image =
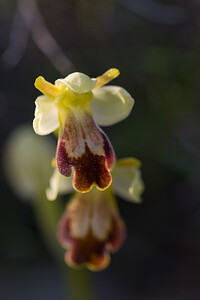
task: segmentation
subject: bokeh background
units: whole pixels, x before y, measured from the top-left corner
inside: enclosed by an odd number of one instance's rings
[[[51,82],[74,71],[80,71],[92,77],[96,77],[112,67],[120,68],[121,75],[112,83],[124,87],[135,99],[135,106],[131,115],[121,123],[104,129],[109,136],[118,157],[134,156],[142,160],[142,172],[146,187],[142,205],[137,205],[119,199],[120,211],[126,223],[128,236],[125,244],[117,254],[113,255],[111,265],[107,270],[97,273],[89,273],[94,285],[95,299],[177,300],[200,299],[200,189],[199,185],[200,127],[198,114],[200,91],[200,0],[37,0],[0,0],[0,104],[1,166],[4,161],[4,145],[11,132],[19,125],[32,123],[34,108],[34,100],[40,93],[32,86],[37,75],[42,75]],[[1,195],[0,224],[0,296],[1,300],[21,299],[36,300],[61,300],[65,299],[63,286],[57,263],[49,251],[40,233],[32,206],[23,202],[11,188],[3,170],[0,175]]]

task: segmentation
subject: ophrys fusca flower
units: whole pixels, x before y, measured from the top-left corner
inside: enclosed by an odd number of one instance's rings
[[[54,85],[48,82],[41,76],[36,79],[35,86],[45,95],[39,96],[36,100],[35,118],[33,122],[33,126],[36,133],[40,135],[46,135],[58,129],[59,135],[56,156],[56,165],[59,172],[68,178],[73,171],[73,187],[80,192],[88,192],[94,184],[100,190],[105,190],[112,183],[112,178],[110,171],[113,165],[115,157],[113,149],[109,140],[105,134],[97,124],[105,126],[114,124],[122,120],[128,116],[133,106],[134,101],[130,94],[122,88],[118,86],[102,86],[104,85],[119,75],[118,69],[110,69],[101,76],[94,79],[82,73],[76,72],[69,75],[65,78],[56,80]]]

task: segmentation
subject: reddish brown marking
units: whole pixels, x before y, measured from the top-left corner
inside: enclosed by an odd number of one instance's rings
[[[66,152],[65,141],[64,139],[60,139],[57,150],[56,161],[57,159],[57,167],[60,173],[65,176],[71,176],[72,167],[74,170],[74,181],[73,179],[74,188],[81,192],[84,192],[89,190],[94,183],[102,190],[107,188],[111,183],[112,179],[111,175],[108,170],[110,166],[114,160],[114,153],[111,146],[105,138],[105,148],[107,153],[106,157],[93,154],[87,145],[85,145],[85,153],[81,157],[77,159],[73,158],[70,158],[68,153]]]
[[[99,139],[99,133],[104,137],[102,133],[103,133],[100,129],[98,125],[96,124],[94,120],[90,114],[85,114],[86,118],[85,116],[85,122],[86,128],[90,129],[89,130],[88,135],[89,133],[90,138],[93,142],[96,147],[98,147],[100,142]]]
[[[68,118],[67,118],[64,130],[63,138],[70,146],[72,152],[74,152],[79,143],[79,137],[78,132],[79,134],[81,129],[82,139],[83,137],[83,130],[80,128],[82,127],[80,122],[77,121],[73,113],[72,113],[70,114],[69,114]]]
[[[108,233],[103,241],[98,240],[94,235],[91,227],[84,238],[75,238],[71,235],[70,230],[71,219],[73,218],[73,211],[70,212],[70,208],[68,213],[67,211],[62,218],[58,230],[58,239],[62,246],[66,249],[68,249],[65,256],[68,264],[74,266],[80,266],[85,264],[90,266],[94,269],[98,270],[106,267],[109,263],[109,259],[108,251],[116,251],[120,248],[123,243],[125,239],[125,227],[123,222],[120,216],[111,214],[110,218],[112,218],[112,226]]]
[[[115,154],[111,144],[105,133],[99,128],[99,130],[104,140],[104,151],[105,153],[106,165],[109,171],[111,169],[115,159]]]
[[[85,153],[79,158],[75,160],[74,158],[74,179],[73,184],[74,182],[74,188],[81,192],[83,192],[88,191],[93,184],[96,184],[100,189],[104,189],[108,187],[111,183],[112,179],[111,175],[106,167],[105,161],[105,157],[103,156],[95,155],[92,153],[87,145],[85,145]]]
[[[117,251],[121,247],[124,242],[126,238],[126,232],[124,223],[120,217],[121,216],[114,216],[113,214],[112,221],[112,228],[109,234],[109,236],[107,244],[107,248],[108,250],[113,252]]]
[[[102,190],[107,188],[110,184],[112,180],[111,174],[109,172],[113,164],[115,157],[113,149],[107,137],[103,131],[97,126],[90,114],[87,113],[86,112],[82,122],[76,119],[75,115],[72,112],[67,118],[65,126],[62,131],[58,143],[56,158],[57,164],[58,169],[61,174],[67,177],[71,175],[72,167],[74,172],[74,177],[73,184],[75,189],[81,192],[85,192],[89,190],[93,184],[94,184]],[[85,123],[87,128],[89,128],[88,134],[94,143],[97,148],[103,147],[102,151],[103,155],[93,154],[87,144],[87,140],[85,135],[84,126],[82,123]],[[81,143],[84,152],[79,158],[74,157],[74,152],[76,148],[80,146]],[[103,139],[103,146],[102,141],[99,137],[99,132]],[[84,142],[85,148],[82,144]],[[82,138],[82,141],[78,140]]]
[[[72,158],[71,160],[67,153],[66,150],[65,145],[65,141],[62,137],[60,140],[59,138],[58,144],[56,156],[56,159],[57,167],[60,173],[65,176],[68,177],[72,174],[71,173],[73,165]]]
[[[70,222],[73,217],[73,212],[65,212],[60,222],[57,235],[58,239],[60,243],[65,249],[69,248],[67,253],[67,257],[69,264],[77,265],[81,265],[86,263],[90,263],[99,269],[104,261],[105,249],[105,241],[98,241],[91,233],[87,234],[84,239],[77,238],[73,238],[70,233]]]
[[[68,256],[66,257],[71,260],[72,264],[79,265],[89,263],[96,266],[98,268],[100,268],[104,260],[105,250],[104,252],[105,246],[105,242],[103,241],[99,241],[92,236],[93,235],[89,235],[84,239],[74,239],[73,243],[68,251]]]
[[[58,239],[63,248],[68,248],[73,241],[73,239],[70,234],[70,212],[66,211],[62,217],[58,227],[57,236]]]

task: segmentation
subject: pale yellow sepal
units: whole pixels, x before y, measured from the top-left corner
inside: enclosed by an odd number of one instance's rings
[[[93,113],[94,120],[101,126],[109,126],[119,122],[126,118],[130,113],[132,109],[134,104],[134,100],[131,96],[126,90],[121,87],[117,86],[106,86],[101,88],[96,89],[93,91],[94,97],[92,103],[91,101],[91,106]]]
[[[129,157],[126,162],[126,159],[123,159],[120,164],[120,160],[116,165],[116,167],[114,171],[113,182],[113,188],[116,193],[121,197],[125,199],[136,203],[140,203],[142,202],[141,195],[143,193],[144,189],[144,185],[143,181],[141,177],[141,172],[137,165],[136,167],[134,164],[139,164],[140,162],[133,158],[132,161]]]
[[[42,95],[37,98],[35,102],[36,106],[35,113],[35,117],[33,121],[33,127],[35,132],[40,135],[46,135],[52,132],[58,128],[59,126],[58,114],[56,106],[54,100]]]
[[[118,69],[114,68],[112,68],[110,69],[100,76],[99,76],[96,78],[97,82],[95,87],[93,88],[95,89],[100,87],[108,83],[112,80],[119,76],[120,73]]]
[[[127,157],[127,158],[120,159],[116,161],[116,165],[119,167],[141,167],[141,161],[135,158],[131,157]]]
[[[96,79],[92,79],[88,76],[82,73],[78,72],[73,72],[75,73],[72,73],[65,78],[56,80],[55,85],[59,88],[63,88],[63,85],[67,86],[69,88],[76,93],[80,94],[85,93],[86,93],[92,90],[96,84]]]
[[[53,173],[50,179],[50,184],[48,188],[46,190],[46,195],[48,200],[52,201],[56,199],[59,192],[60,195],[65,194],[72,192],[73,191],[72,182],[72,178],[70,177],[66,177],[61,175],[59,171],[55,168]]]
[[[35,81],[35,87],[45,95],[49,97],[50,98],[54,99],[63,91],[54,85],[45,80],[42,76],[39,76]]]

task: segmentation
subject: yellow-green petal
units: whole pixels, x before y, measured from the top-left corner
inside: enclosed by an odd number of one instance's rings
[[[141,172],[139,168],[130,164],[131,165],[123,164],[116,164],[116,165],[113,178],[113,188],[116,193],[121,197],[125,199],[136,203],[140,203],[142,202],[141,195],[143,193],[144,189],[144,185],[143,181],[141,177]]]
[[[53,99],[54,99],[63,91],[61,90],[57,87],[52,84],[44,79],[42,76],[39,76],[35,81],[35,87],[39,90],[45,95]]]
[[[96,79],[92,79],[88,76],[82,73],[78,72],[73,72],[75,73],[72,73],[65,78],[56,80],[55,85],[59,88],[63,88],[63,85],[67,86],[69,88],[73,91],[79,94],[86,93],[92,90],[96,84]]]
[[[57,108],[54,101],[46,96],[39,96],[36,100],[35,102],[36,106],[35,113],[35,117],[33,121],[33,127],[36,133],[40,135],[46,135],[52,132],[58,128],[59,124]]]
[[[100,76],[99,76],[96,78],[97,82],[95,87],[93,88],[95,89],[100,87],[108,83],[114,79],[119,76],[120,73],[118,69],[114,68],[110,68],[112,69],[107,70],[105,73]]]
[[[131,96],[126,90],[121,87],[117,86],[106,86],[93,90],[94,97],[91,103],[91,107],[93,112],[93,116],[98,125],[105,126],[109,126],[119,122],[126,118],[130,113],[132,109],[134,104],[134,100]]]

